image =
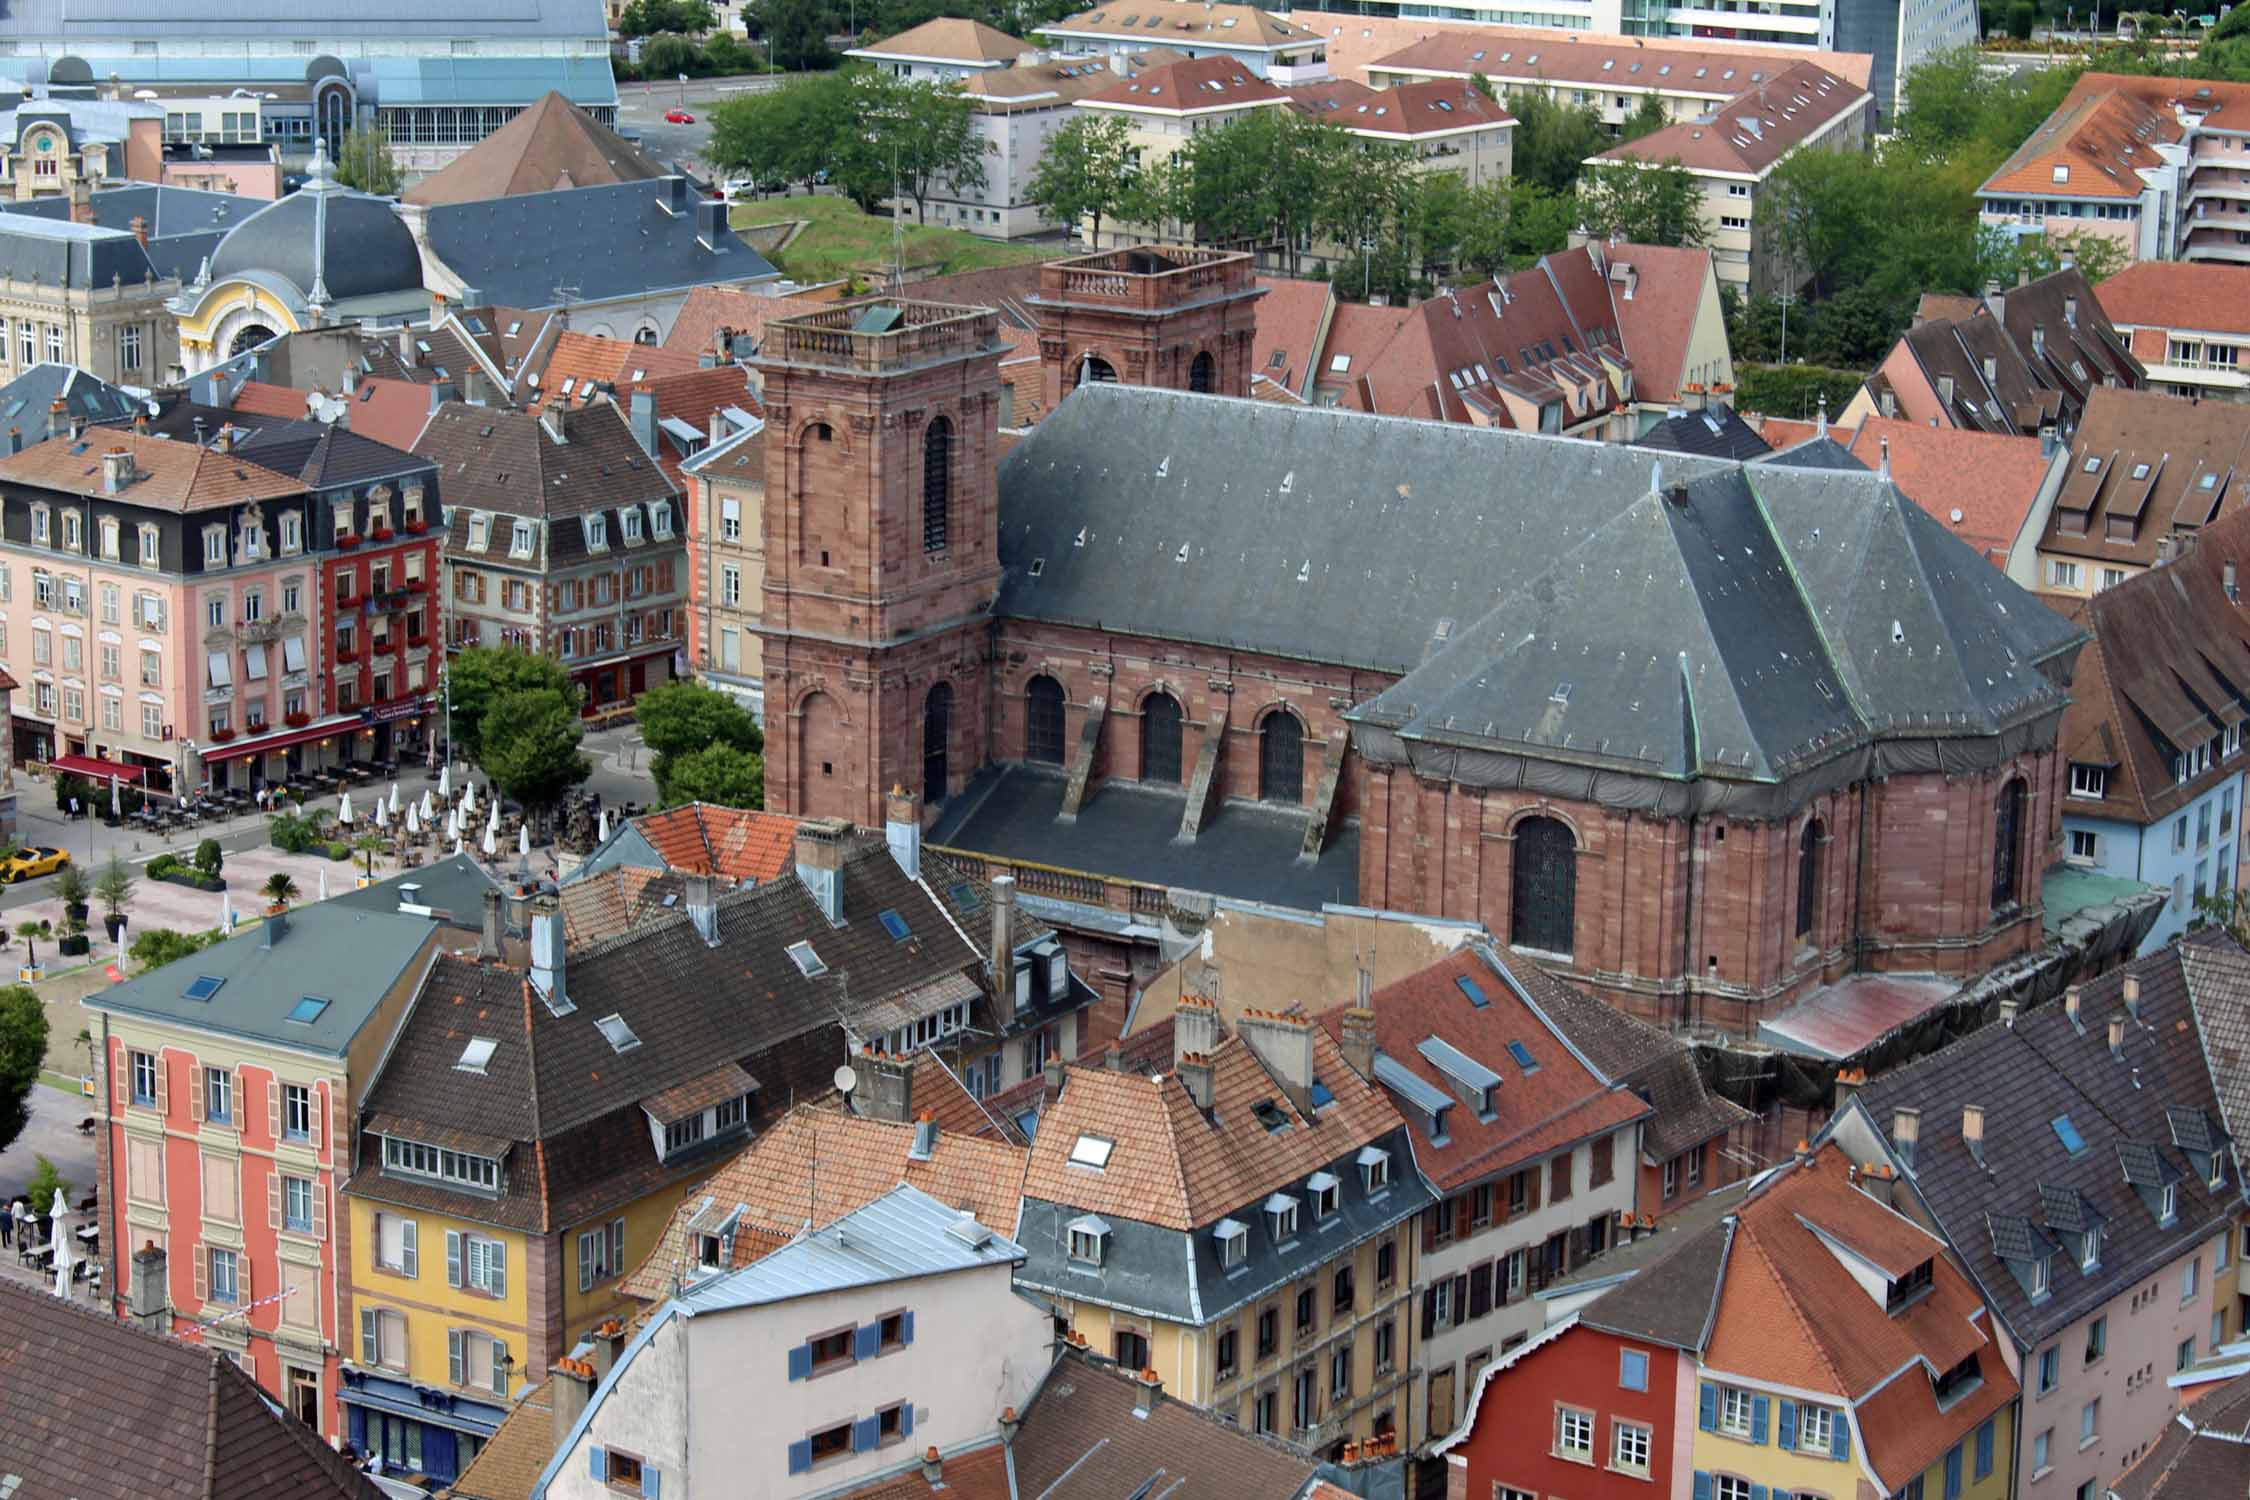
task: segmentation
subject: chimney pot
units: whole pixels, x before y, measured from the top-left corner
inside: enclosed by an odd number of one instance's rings
[[[2125,1032],[2125,1017],[2121,1014],[2111,1016],[2107,1026],[2107,1041],[2109,1050],[2113,1056],[2122,1058]]]
[[[2139,1015],[2140,983],[2137,975],[2128,972],[2122,979],[2122,998],[2129,1012],[2137,1019]]]
[[[1891,1137],[1897,1154],[1909,1171],[1914,1167],[1919,1131],[1919,1109],[1901,1107],[1894,1110]]]
[[[926,1481],[933,1486],[940,1484],[942,1477],[942,1463],[937,1446],[931,1445],[926,1448],[921,1465],[922,1474]]]
[[[991,878],[992,927],[988,959],[993,990],[995,1014],[1012,1022],[1015,1017],[1016,990],[1014,956],[1015,944],[1015,877],[1001,873]]]
[[[893,857],[909,880],[919,880],[921,876],[921,825],[919,799],[901,786],[894,786],[885,799],[885,829],[888,846]]]
[[[830,923],[841,925],[844,919],[842,879],[845,845],[851,826],[840,818],[807,819],[798,825],[794,846],[796,873]]]
[[[2064,1005],[2066,1016],[2076,1030],[2083,1031],[2081,1020],[2082,990],[2079,985],[2074,984],[2067,987],[2064,996]]]
[[[2014,996],[2006,996],[2001,999],[1999,1006],[1999,1020],[2004,1027],[2013,1029],[2019,1012],[2019,1003]]]

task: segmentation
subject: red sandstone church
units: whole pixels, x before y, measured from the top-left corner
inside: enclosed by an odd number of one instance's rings
[[[1747,465],[1555,437],[1241,400],[1254,365],[1254,275],[1242,255],[1163,247],[1051,263],[1037,300],[1048,415],[1029,434],[1002,436],[997,315],[980,309],[880,298],[771,322],[760,355],[767,412],[764,634],[770,804],[779,811],[879,823],[884,788],[920,789],[942,843],[1000,858],[1312,909],[1332,900],[1476,920],[1537,961],[1651,1020],[1747,1030],[1795,998],[1859,969],[1971,976],[2041,943],[2041,877],[2057,835],[2056,730],[2081,635],[1826,438]],[[1509,353],[1519,380],[1540,379],[1539,347]]]

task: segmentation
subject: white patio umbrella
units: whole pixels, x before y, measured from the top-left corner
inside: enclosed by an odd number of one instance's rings
[[[597,843],[606,843],[610,837],[610,826],[607,811],[605,807],[599,813],[597,823]]]
[[[64,1192],[57,1188],[51,1212],[51,1244],[55,1278],[54,1295],[67,1300],[70,1296],[72,1260],[69,1230],[66,1221],[68,1210]]]
[[[231,908],[231,891],[223,889],[221,893],[222,897],[222,905],[220,925],[222,931],[231,931],[233,926],[233,920]]]
[[[527,824],[519,825],[519,835],[517,845],[517,851],[520,858],[528,859],[531,848],[531,842]]]
[[[401,798],[398,783],[394,780],[389,787],[388,802],[390,814],[394,817],[398,816],[401,810]]]
[[[442,800],[450,800],[452,793],[450,778],[450,765],[448,764],[442,768],[437,788],[437,796]]]
[[[121,798],[119,778],[112,776],[110,787],[110,814],[112,818],[120,816],[120,804]]]
[[[499,803],[495,800],[491,804],[489,816],[487,822],[487,831],[492,837],[497,838],[501,821],[501,811]]]
[[[419,801],[419,806],[421,821],[424,825],[435,826],[435,802],[430,791],[425,789]]]
[[[419,808],[415,803],[408,803],[405,814],[405,832],[411,836],[419,834],[420,830]]]
[[[349,827],[354,821],[354,815],[350,793],[347,789],[341,796],[337,813],[338,823]]]
[[[453,846],[452,853],[457,856],[464,853],[464,840],[456,833],[453,839]]]
[[[379,798],[375,801],[373,818],[375,827],[380,830],[388,827],[388,805],[384,799]]]
[[[495,828],[488,826],[484,833],[482,841],[483,852],[488,859],[497,856],[497,833]]]
[[[324,865],[318,871],[318,884],[319,900],[325,902],[328,898],[328,871]]]

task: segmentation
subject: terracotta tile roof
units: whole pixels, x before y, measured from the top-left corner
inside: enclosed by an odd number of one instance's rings
[[[1007,65],[1027,53],[1037,53],[1037,47],[979,21],[941,16],[879,41],[851,49],[846,55],[857,57],[924,60]]]
[[[2250,956],[2231,943],[2192,939],[2181,946],[2181,956],[2196,1023],[2214,1076],[2217,1098],[2226,1132],[2238,1141],[2250,1141],[2250,1047]]]
[[[666,175],[666,167],[558,92],[551,90],[497,130],[403,193],[404,202],[420,205],[454,204],[517,195],[645,180]]]
[[[1080,103],[1081,107],[1113,107],[1152,113],[1185,114],[1283,104],[1288,98],[1284,91],[1250,71],[1242,62],[1226,56],[1207,56],[1147,68],[1134,77],[1088,95]]]
[[[538,410],[562,402],[584,404],[601,384],[607,384],[622,406],[627,389],[657,374],[671,374],[698,369],[698,354],[688,348],[643,345],[568,329],[557,336],[534,386],[523,392],[525,409]]]
[[[1051,109],[1108,88],[1117,77],[1132,77],[1149,68],[1185,59],[1186,54],[1174,48],[1158,47],[1140,51],[1112,54],[1107,58],[1065,55],[1042,62],[1021,61],[1008,68],[983,70],[962,81],[961,88],[979,114],[1006,114],[1022,109]],[[975,305],[976,299],[934,298],[930,300],[966,300]]]
[[[2240,1376],[2197,1400],[2190,1409],[2167,1422],[2147,1453],[2108,1486],[2107,1493],[2119,1500],[2214,1500],[2250,1494],[2250,1445],[2243,1442],[2243,1434],[2250,1429],[2250,1376]]]
[[[287,387],[250,379],[235,394],[233,403],[236,409],[254,414],[292,420],[303,419],[307,413],[307,393]]]
[[[449,1492],[453,1500],[528,1500],[543,1470],[552,1459],[556,1448],[551,1401],[551,1380],[543,1380],[528,1391],[505,1418],[470,1465],[454,1481]]]
[[[671,869],[686,874],[709,874],[739,883],[771,880],[794,867],[794,840],[799,820],[781,814],[696,803],[634,818],[633,824]]]
[[[1205,3],[1201,0],[1138,0],[1138,4],[1092,8],[1033,29],[1039,36],[1117,36],[1138,25],[1130,34],[1184,46],[1221,44],[1246,48],[1317,40],[1318,32],[1249,3]]]
[[[2060,194],[2072,198],[2136,199],[2148,185],[2137,173],[2163,165],[2156,146],[2180,142],[2185,130],[2171,111],[2115,75],[2090,73],[2082,75],[2056,110],[1983,183],[1980,193]],[[2176,87],[2170,80],[2159,80],[2164,92]],[[2057,171],[2067,174],[2066,181],[2056,181]]]
[[[186,442],[107,428],[89,431],[83,439],[53,438],[0,461],[0,479],[79,496],[100,497],[104,494],[103,453],[122,449],[133,455],[135,477],[119,495],[126,503],[185,513],[228,507],[252,500],[278,499],[305,493],[304,484],[242,457]]]
[[[1621,243],[1607,248],[1607,267],[1612,286],[1612,302],[1621,338],[1632,359],[1635,400],[1646,404],[1677,401],[1685,380],[1690,344],[1707,289],[1714,307],[1718,298],[1711,254],[1708,250]],[[1633,295],[1623,295],[1628,281]]]
[[[928,1161],[911,1158],[916,1126],[870,1119],[829,1107],[803,1104],[782,1117],[685,1197],[626,1286],[628,1294],[651,1301],[669,1293],[675,1272],[694,1263],[692,1236],[741,1211],[736,1223],[754,1232],[735,1235],[734,1265],[746,1264],[793,1238],[808,1225],[826,1224],[906,1182],[950,1205],[975,1213],[980,1222],[1006,1235],[1015,1231],[1026,1154],[1019,1146],[940,1130]]]
[[[1886,441],[1893,479],[1900,491],[1997,567],[2005,569],[2009,550],[2024,526],[2052,461],[2038,438],[1931,426],[1871,414],[1845,441],[1848,450],[1872,471],[1880,466]]]
[[[1600,153],[1595,160],[1665,162],[1675,159],[1691,170],[1759,175],[1837,121],[1874,104],[1869,91],[1815,63],[1800,61],[1718,106],[1712,120],[1679,122]]]
[[[919,1466],[831,1496],[829,1500],[1019,1500],[1018,1492],[1009,1482],[1007,1447],[995,1439],[968,1450],[943,1457],[939,1484],[933,1486]]]
[[[1258,277],[1257,284],[1266,293],[1256,304],[1252,371],[1301,395],[1309,392],[1314,369],[1331,319],[1339,307],[1333,286],[1328,282],[1276,277]]]
[[[2112,323],[2122,328],[2143,327],[2250,335],[2250,267],[2212,263],[2142,260],[2133,262],[2097,285],[2095,294]]]
[[[2096,388],[2089,396],[2071,446],[2069,465],[2039,541],[2040,550],[2084,558],[2092,565],[2123,563],[2149,567],[2159,560],[2162,540],[2179,532],[2196,532],[2242,509],[2250,496],[2250,407],[2223,401],[2199,402],[2154,392]]]
[[[1286,91],[1291,106],[1312,118],[1334,124],[1354,134],[1404,140],[1514,124],[1514,116],[1466,82],[1430,80],[1408,83],[1377,91],[1359,83],[1338,80],[1289,87]]]
[[[251,1379],[218,1351],[143,1331],[89,1306],[10,1281],[0,1287],[0,1456],[0,1469],[21,1485],[24,1498],[49,1495],[111,1500],[150,1496],[225,1496],[229,1500],[316,1500],[321,1497],[379,1500],[380,1492],[311,1430],[272,1409]]]
[[[429,388],[404,380],[362,377],[352,390],[348,421],[352,431],[392,447],[411,450],[427,424],[432,411]]]
[[[566,943],[573,948],[607,941],[676,908],[685,886],[677,875],[627,864],[573,879],[559,888],[559,905],[565,924]]]
[[[1871,59],[1865,54],[1811,51],[1795,46],[1729,45],[1709,39],[1605,38],[1580,33],[1566,38],[1549,29],[1482,25],[1427,34],[1353,66],[1387,73],[1426,73],[1466,79],[1480,72],[1495,82],[1600,88],[1621,95],[1653,92],[1722,102],[1802,61],[1810,61],[1862,88],[1869,83]],[[1331,66],[1342,67],[1335,44],[1363,24],[1358,18],[1321,16],[1321,29],[1332,33]]]
[[[916,1056],[910,1080],[912,1109],[917,1117],[930,1119],[946,1134],[994,1140],[1021,1147],[1029,1141],[1007,1116],[995,1113],[972,1094],[934,1048],[926,1048]]]
[[[803,296],[769,296],[730,287],[701,285],[691,289],[662,346],[667,352],[685,353],[691,360],[712,349],[721,328],[748,335],[754,347],[768,320],[819,310],[827,305],[822,299]],[[747,355],[751,348],[737,349],[737,355]]]

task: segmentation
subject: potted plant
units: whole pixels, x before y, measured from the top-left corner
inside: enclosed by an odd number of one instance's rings
[[[210,732],[210,737],[214,743],[226,743],[236,737],[236,732],[231,728],[215,728]]]
[[[89,915],[88,897],[90,893],[90,884],[81,866],[73,862],[62,865],[55,877],[55,891],[62,903],[67,929],[73,931],[83,930]]]
[[[275,871],[260,888],[268,903],[267,916],[277,916],[285,912],[290,904],[298,896],[298,889],[292,877],[286,871]]]
[[[283,716],[285,725],[292,728],[302,727],[309,723],[310,715],[306,710],[290,710],[285,712]]]
[[[221,876],[223,868],[223,851],[215,838],[205,838],[199,842],[193,857],[193,863],[198,872],[215,881]]]
[[[376,855],[386,847],[384,837],[372,831],[360,834],[354,841],[354,846],[365,855],[365,879],[361,883],[363,887],[372,883],[375,874],[374,861]]]
[[[45,924],[27,920],[17,925],[16,934],[24,939],[26,951],[25,963],[19,968],[19,979],[28,982],[35,982],[43,977],[43,971],[37,959],[35,945],[37,939],[42,935]]]
[[[136,882],[131,870],[114,850],[94,882],[93,891],[103,905],[105,934],[112,942],[116,941],[125,923],[125,912],[130,905]]]

